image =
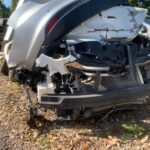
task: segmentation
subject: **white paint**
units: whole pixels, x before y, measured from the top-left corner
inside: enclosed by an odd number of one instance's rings
[[[72,62],[76,60],[76,58],[74,58],[74,57],[70,55],[67,57],[58,59],[54,59],[43,54],[42,53],[38,59],[36,59],[36,65],[40,67],[44,67],[48,66],[49,72],[50,72],[50,76],[54,74],[59,72],[60,73],[63,75],[69,73],[65,66],[65,64],[70,63],[68,62]]]
[[[76,28],[66,36],[68,43],[77,43],[85,41],[94,41],[92,40],[99,41],[104,39],[109,40],[114,40],[125,41],[127,42],[133,40],[138,34],[140,30],[145,18],[147,14],[147,10],[142,8],[131,7],[125,6],[116,6],[118,7],[113,7],[104,11],[103,11],[99,14],[98,14],[84,22],[79,26]]]

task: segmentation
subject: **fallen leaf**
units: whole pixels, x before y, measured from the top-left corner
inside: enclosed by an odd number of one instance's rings
[[[105,148],[108,149],[109,149],[113,146],[118,145],[120,144],[115,140],[110,140],[106,143],[109,145]]]
[[[113,137],[109,135],[108,134],[108,139],[113,139]]]
[[[119,142],[120,140],[115,137],[109,136],[108,137],[109,140],[107,141],[108,147],[107,145],[106,149],[109,149],[113,146],[118,145],[116,146],[120,145]]]
[[[140,140],[141,144],[144,144],[149,138],[147,134],[145,137]]]
[[[109,136],[108,135],[108,139],[114,141],[118,142],[119,141],[121,140],[115,137]]]
[[[84,143],[82,146],[83,149],[88,149],[89,145],[90,144]]]

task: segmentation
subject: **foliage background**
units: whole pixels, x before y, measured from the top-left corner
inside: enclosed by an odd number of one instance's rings
[[[12,0],[11,7],[10,8],[6,8],[6,6],[4,4],[3,0],[0,0],[0,17],[8,17],[10,13],[12,13],[14,11],[19,0]],[[150,13],[150,0],[129,0],[130,4],[134,6],[137,6],[147,8],[149,11],[149,15]]]
[[[10,9],[11,13],[14,11],[19,0],[12,0],[12,1]]]
[[[0,0],[0,18],[4,18],[9,16],[10,12],[9,8],[8,8],[4,5],[3,0]]]
[[[150,0],[129,0],[130,4],[134,6],[139,6],[140,7],[147,8],[149,11],[149,15],[150,13]]]

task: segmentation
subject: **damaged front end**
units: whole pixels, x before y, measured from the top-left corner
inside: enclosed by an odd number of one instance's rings
[[[80,117],[88,117],[97,112],[106,109],[120,106],[142,104],[148,101],[150,94],[150,25],[146,9],[129,6],[126,0],[114,0],[116,1],[107,0],[104,2],[97,0],[55,0],[51,1],[47,0],[41,1],[38,0],[34,1],[27,1],[16,10],[9,20],[9,27],[5,37],[5,46],[4,48],[5,56],[9,70],[9,74],[12,79],[21,81],[21,83],[30,85],[37,93],[38,103],[42,108],[51,108],[57,110],[58,116],[63,117],[69,116],[73,119]]]

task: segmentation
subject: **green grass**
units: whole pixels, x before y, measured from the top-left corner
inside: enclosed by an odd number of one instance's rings
[[[45,139],[42,141],[42,146],[46,149],[51,149],[53,147],[51,142],[49,140]]]
[[[146,129],[142,126],[140,124],[136,123],[130,124],[132,123],[124,123],[123,125],[122,123],[120,130],[121,128],[121,133],[125,139],[126,135],[129,135],[133,138],[140,138],[144,136],[146,132]]]
[[[36,142],[36,138],[34,137],[32,133],[30,133],[27,138],[27,140],[32,142]]]
[[[4,62],[4,61],[3,57],[1,60],[0,58],[0,68],[1,68]]]

